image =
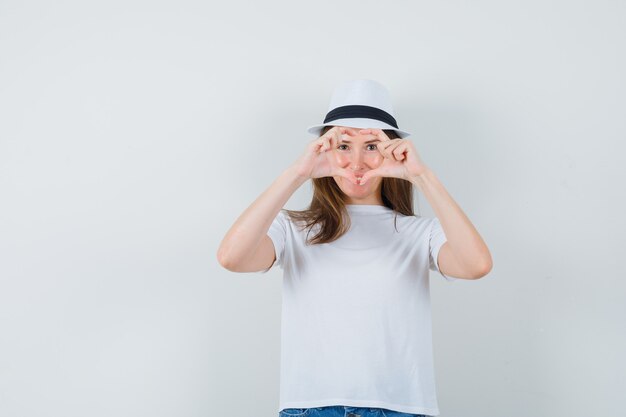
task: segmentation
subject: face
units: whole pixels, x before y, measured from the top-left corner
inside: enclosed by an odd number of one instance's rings
[[[357,176],[377,167],[382,163],[384,158],[377,149],[377,145],[380,141],[375,136],[370,134],[364,135],[359,134],[359,128],[348,128],[350,135],[344,135],[334,151],[339,166],[346,169],[353,171]],[[346,204],[382,204],[381,189],[382,181],[382,177],[370,178],[365,185],[355,184],[344,178],[339,176],[332,177],[347,197]]]

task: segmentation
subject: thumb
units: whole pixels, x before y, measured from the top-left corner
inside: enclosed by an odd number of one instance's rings
[[[377,168],[366,172],[361,179],[360,184],[362,185],[366,183],[369,179],[381,176],[381,174],[380,169]]]
[[[354,173],[350,170],[344,168],[341,168],[337,169],[336,174],[346,179],[355,184],[357,184],[357,179]]]

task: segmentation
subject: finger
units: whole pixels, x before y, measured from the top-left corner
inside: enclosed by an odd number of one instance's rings
[[[377,148],[384,157],[390,159],[394,159],[393,155],[391,153],[395,147],[399,145],[400,144],[399,139],[394,139],[385,142],[381,142],[377,144]]]
[[[333,144],[335,141],[335,134],[330,133],[332,134],[325,135],[321,138],[322,140],[322,144],[319,149],[321,153],[329,151],[333,149]]]
[[[333,135],[329,138],[329,142],[330,148],[334,150],[337,145],[342,138],[343,134],[344,135],[340,130],[336,130]]]
[[[327,138],[325,134],[324,136],[320,137],[315,144],[314,149],[316,153],[321,153],[325,152],[326,144],[328,139]]]
[[[323,146],[324,141],[322,136],[317,139],[310,144],[310,150],[311,148],[313,152],[317,153],[321,152],[321,150]]]
[[[368,139],[380,139],[376,133],[372,132],[372,129],[359,129],[358,132],[360,134],[368,137]]]
[[[336,139],[337,132],[335,131],[333,134],[328,136],[327,139],[327,150],[329,150],[333,149]]]
[[[401,161],[405,159],[406,159],[405,152],[408,152],[408,146],[406,143],[402,143],[404,144],[401,144],[391,151],[396,160]]]
[[[325,138],[324,139],[323,144],[322,149],[321,147],[322,152],[326,152],[330,147],[329,141],[331,140],[327,137]]]
[[[319,149],[320,152],[324,152],[332,148],[333,144],[333,140],[336,136],[341,134],[341,128],[336,126],[332,128],[325,134],[320,138],[322,144]]]
[[[344,168],[337,168],[335,172],[335,174],[346,179],[355,184],[359,184],[356,177],[352,171]]]
[[[343,135],[350,135],[351,133],[349,129],[344,127],[336,126],[329,130],[329,132],[333,132],[333,134],[338,134],[336,135],[340,138]]]
[[[341,128],[337,127],[334,127],[327,132],[327,133],[330,145],[331,143],[332,145],[333,140],[341,136],[342,133]]]
[[[362,129],[358,132],[366,134],[372,134],[376,136],[379,139],[384,142],[389,141],[391,140],[382,129],[369,128],[367,129]]]
[[[343,127],[344,133],[350,136],[356,136],[358,131],[356,130],[358,129],[347,127]]]
[[[329,137],[327,142],[330,150],[331,149],[334,147],[334,146],[336,142],[336,137],[334,136],[330,136],[332,137]]]
[[[363,176],[361,179],[360,184],[362,185],[366,183],[370,178],[373,178],[378,177],[382,175],[379,169],[372,169],[374,170],[367,171]]]
[[[385,150],[389,156],[390,159],[399,161],[400,159],[397,158],[395,152],[397,149],[404,145],[402,140],[393,140],[391,145],[388,146]]]

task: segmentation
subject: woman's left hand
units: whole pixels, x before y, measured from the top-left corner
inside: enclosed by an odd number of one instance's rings
[[[384,158],[380,166],[365,173],[359,184],[365,184],[370,178],[377,177],[391,177],[409,180],[424,173],[428,168],[421,160],[412,142],[408,139],[390,139],[382,129],[360,129],[359,134],[372,134],[381,141],[376,144],[377,148]]]

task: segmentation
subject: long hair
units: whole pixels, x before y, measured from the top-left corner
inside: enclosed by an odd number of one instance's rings
[[[295,223],[299,223],[310,232],[315,225],[319,224],[319,230],[311,239],[307,239],[307,244],[319,244],[332,242],[340,237],[350,229],[350,219],[346,207],[346,195],[339,187],[333,177],[312,178],[313,190],[313,196],[308,208],[304,210],[285,210],[289,216]],[[395,227],[398,213],[409,216],[414,216],[413,205],[413,184],[409,181],[397,178],[383,177],[381,189],[383,205],[395,211],[394,225]],[[384,131],[390,139],[400,138],[395,131],[384,129]],[[324,134],[334,126],[325,126],[320,135]]]

